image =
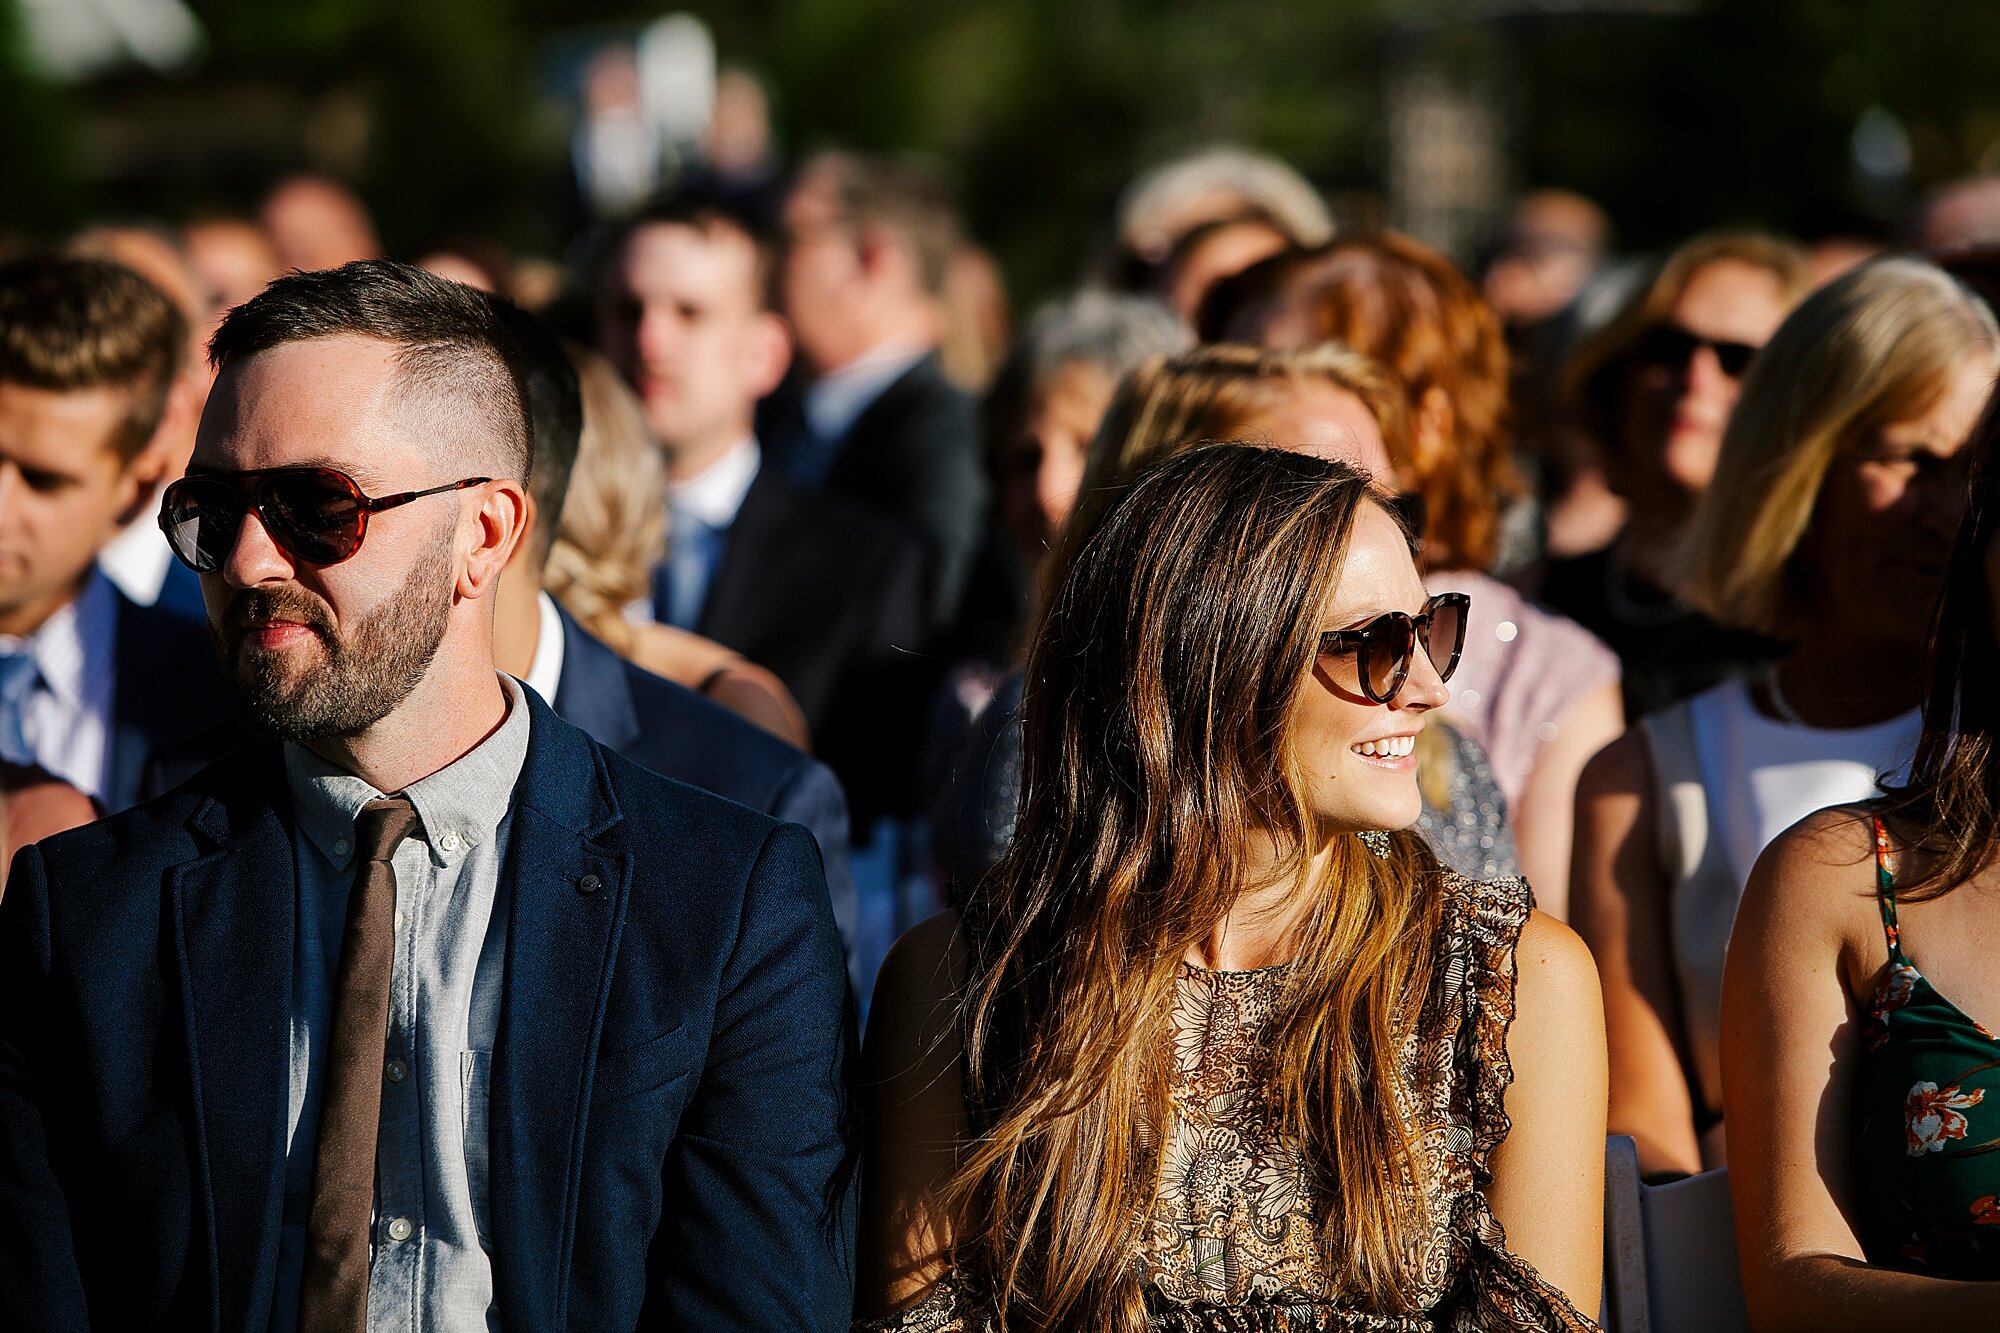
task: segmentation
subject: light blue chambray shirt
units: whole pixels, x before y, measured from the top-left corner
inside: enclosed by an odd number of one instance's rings
[[[502,674],[510,707],[504,723],[474,750],[402,792],[414,805],[420,825],[393,853],[397,910],[380,1126],[367,1325],[371,1333],[419,1329],[452,1333],[496,1327],[489,1250],[487,1105],[504,955],[506,909],[497,900],[508,835],[511,797],[526,756],[531,725],[521,685]],[[354,876],[353,835],[359,810],[384,794],[298,745],[285,745],[285,769],[295,808],[296,917],[283,1223],[272,1328],[296,1329],[311,1176],[337,963]]]

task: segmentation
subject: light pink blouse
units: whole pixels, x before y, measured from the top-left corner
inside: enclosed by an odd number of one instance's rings
[[[1431,593],[1454,591],[1470,594],[1471,604],[1465,645],[1459,666],[1448,686],[1452,696],[1444,711],[1487,750],[1498,782],[1510,807],[1516,806],[1544,747],[1558,736],[1565,710],[1589,691],[1620,682],[1620,668],[1615,654],[1595,636],[1573,621],[1533,603],[1512,587],[1480,572],[1455,570],[1429,573],[1425,579]]]

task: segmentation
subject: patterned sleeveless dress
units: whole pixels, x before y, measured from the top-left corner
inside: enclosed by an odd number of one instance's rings
[[[1289,966],[1228,973],[1183,967],[1166,1058],[1172,1063],[1170,1125],[1142,1131],[1163,1144],[1160,1185],[1134,1261],[1154,1333],[1520,1333],[1530,1329],[1585,1333],[1597,1326],[1507,1247],[1486,1200],[1490,1156],[1510,1129],[1501,1101],[1512,1076],[1505,1038],[1514,1013],[1515,947],[1533,903],[1524,880],[1476,881],[1445,870],[1439,880],[1445,903],[1440,967],[1418,1024],[1401,1051],[1398,1100],[1417,1127],[1417,1148],[1433,1165],[1425,1185],[1429,1231],[1416,1239],[1419,1281],[1409,1316],[1370,1312],[1332,1288],[1319,1233],[1329,1192],[1299,1145],[1281,1132],[1269,1098],[1271,1043],[1285,1001]],[[987,1333],[994,1320],[970,1284],[948,1274],[920,1304],[887,1319],[854,1324],[870,1333]]]
[[[2000,1041],[1931,986],[1900,946],[1888,835],[1878,817],[1875,822],[1878,895],[1889,957],[1864,1024],[1854,1135],[1855,1171],[1864,1253],[1872,1264],[1952,1278],[2000,1280]]]

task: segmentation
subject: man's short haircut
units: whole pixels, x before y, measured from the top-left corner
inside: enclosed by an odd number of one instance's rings
[[[602,252],[606,261],[598,288],[604,294],[619,277],[619,268],[634,234],[651,226],[676,226],[691,229],[709,239],[719,233],[733,233],[752,245],[754,297],[760,311],[775,312],[779,307],[777,284],[776,237],[767,217],[733,197],[695,184],[676,188],[654,198],[617,230],[612,243]]]
[[[536,508],[535,524],[524,543],[533,567],[540,569],[559,530],[561,516],[579,450],[583,421],[583,407],[578,375],[562,339],[544,320],[503,297],[487,296],[517,345],[528,410],[531,461],[528,488]]]
[[[58,254],[35,254],[0,265],[0,381],[57,393],[110,387],[128,394],[127,414],[109,443],[127,463],[143,450],[159,427],[174,379],[181,369],[188,336],[184,317],[167,296],[128,267],[106,259]]]
[[[834,151],[820,154],[808,162],[801,177],[824,176],[832,185],[841,221],[856,231],[875,227],[890,233],[910,252],[925,293],[940,295],[948,267],[962,240],[959,221],[949,187],[936,170],[918,160]]]
[[[209,361],[216,371],[283,344],[327,337],[366,337],[395,345],[404,399],[424,398],[424,405],[442,422],[454,422],[491,446],[497,476],[531,479],[531,432],[521,352],[514,334],[486,294],[411,265],[387,260],[363,260],[326,270],[289,273],[228,313],[209,343]]]

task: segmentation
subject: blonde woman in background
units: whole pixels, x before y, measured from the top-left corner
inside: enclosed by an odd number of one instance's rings
[[[1868,264],[1818,290],[1785,320],[1751,365],[1687,539],[1682,597],[1720,622],[1767,635],[1789,646],[1770,671],[1726,681],[1647,717],[1591,761],[1579,786],[1573,919],[1602,968],[1611,1048],[1611,1132],[1633,1135],[1646,1173],[1692,1173],[1722,1162],[1719,1038],[1723,959],[1741,893],[1760,852],[1788,827],[1817,809],[1872,797],[1880,774],[1906,765],[1914,753],[1927,631],[1965,499],[1961,451],[1992,386],[2000,335],[1986,306],[1939,269],[1901,258]]]
[[[627,608],[647,602],[651,572],[666,550],[666,484],[663,461],[647,435],[640,405],[607,361],[593,352],[573,347],[584,409],[579,453],[544,576],[544,586],[583,626],[640,667],[704,695],[800,749],[809,749],[810,739],[801,710],[775,675],[711,640],[671,626],[628,619]]]

